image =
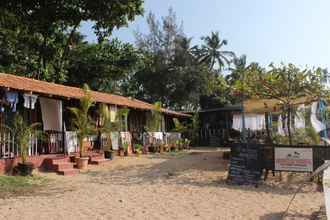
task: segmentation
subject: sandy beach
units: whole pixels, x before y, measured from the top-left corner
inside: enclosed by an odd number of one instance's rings
[[[227,175],[227,162],[221,159],[221,151],[204,149],[180,153],[176,155],[147,155],[136,157],[117,158],[112,162],[102,166],[90,166],[88,171],[75,176],[61,176],[51,173],[39,173],[50,179],[47,185],[33,192],[22,195],[18,195],[0,199],[0,219],[7,219],[95,219],[148,219],[152,220],[161,219],[205,219],[214,220],[218,219],[271,220],[280,219],[282,213],[286,208],[292,196],[302,179],[302,175],[284,175],[280,183],[279,176],[271,177],[257,188],[250,186],[233,186],[226,184],[225,180]],[[323,194],[317,190],[317,185],[313,183],[307,183],[293,202],[286,219],[313,219],[313,213],[317,212],[324,203]]]

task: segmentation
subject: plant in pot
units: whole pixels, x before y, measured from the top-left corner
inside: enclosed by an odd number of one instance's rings
[[[163,119],[162,108],[161,109],[162,103],[160,102],[155,102],[153,108],[149,114],[147,114],[146,124],[145,129],[146,130],[149,137],[150,142],[148,147],[148,151],[152,153],[155,153],[159,151],[160,149],[160,145],[157,140],[154,136],[155,132],[160,132],[162,129],[162,123]]]
[[[127,131],[128,129],[128,117],[130,110],[131,109],[124,108],[120,108],[122,109],[118,109],[116,113],[116,120],[114,124],[117,131]],[[124,139],[121,136],[121,132],[119,132],[119,145],[118,154],[119,156],[123,156],[129,152],[127,152],[128,148],[128,143],[126,143]]]
[[[125,151],[123,146],[120,146],[118,151],[118,155],[122,157],[125,156]]]
[[[184,147],[185,149],[189,149],[190,147],[190,145],[191,141],[189,139],[185,138],[184,141]]]
[[[122,146],[122,149],[124,153],[124,156],[128,156],[128,150],[129,144],[126,142],[124,142]]]
[[[119,124],[117,119],[116,122],[112,122],[111,119],[111,113],[107,105],[103,104],[102,103],[99,107],[99,116],[100,120],[99,131],[102,137],[102,134],[105,134],[106,138],[106,145],[103,146],[104,154],[105,158],[109,159],[113,159],[114,155],[112,147],[112,140],[111,133],[119,130]]]
[[[179,142],[179,150],[182,150],[184,147],[184,139],[180,139]]]
[[[173,151],[178,151],[180,148],[180,140],[176,140],[174,146],[173,145],[174,149]]]
[[[91,95],[90,90],[87,84],[85,84],[83,88],[84,94],[84,95],[80,100],[80,106],[78,107],[72,107],[68,108],[72,114],[73,115],[72,122],[74,128],[77,133],[78,142],[79,146],[80,156],[79,158],[76,158],[77,166],[78,169],[86,169],[88,165],[89,158],[86,154],[85,148],[83,142],[86,137],[90,134],[91,134],[95,133],[96,129],[93,125],[93,120],[89,117],[88,112],[90,108],[94,105]]]
[[[36,128],[39,124],[40,123],[34,123],[30,125],[27,124],[24,120],[22,116],[18,114],[17,113],[14,117],[13,123],[12,128],[13,126],[13,131],[15,138],[17,146],[18,144],[21,161],[22,162],[19,162],[16,168],[17,171],[19,175],[25,176],[32,175],[32,172],[34,168],[33,163],[27,161],[27,159],[29,147],[30,138],[34,135],[38,135]]]
[[[134,146],[134,150],[137,157],[138,156],[142,153],[143,146],[140,144],[135,144]]]
[[[160,144],[159,147],[159,153],[164,153],[165,149],[165,145],[164,144]]]

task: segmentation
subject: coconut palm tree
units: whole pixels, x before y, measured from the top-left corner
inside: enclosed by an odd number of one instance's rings
[[[219,32],[211,32],[211,36],[207,36],[200,38],[202,39],[204,43],[198,51],[197,54],[198,60],[202,63],[206,63],[208,66],[210,70],[214,68],[217,63],[218,65],[218,69],[221,70],[227,65],[228,65],[232,62],[231,61],[235,56],[234,52],[230,51],[223,50],[223,47],[227,45],[228,41],[224,39],[220,39]]]
[[[250,66],[251,65],[247,65],[246,55],[242,55],[242,56],[234,58],[232,64],[233,62],[233,67],[231,67],[228,69],[232,72],[230,74],[226,76],[226,79],[229,84],[232,85],[236,82],[234,81],[240,80],[244,73]]]

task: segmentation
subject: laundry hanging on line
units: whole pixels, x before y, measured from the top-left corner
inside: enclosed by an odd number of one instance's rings
[[[305,106],[306,105],[302,104],[298,106],[297,111],[294,117],[294,127],[297,129],[305,128]]]
[[[25,93],[24,95],[23,93],[24,101],[24,107],[29,109],[33,109],[35,108],[35,104],[37,100],[38,96],[39,95],[29,94]]]
[[[6,94],[6,98],[7,102],[9,102],[11,110],[13,111],[11,112],[16,112],[16,106],[18,102],[18,93],[16,92],[7,91]]]
[[[110,120],[111,122],[115,122],[117,118],[116,119],[117,115],[117,106],[115,105],[110,105],[109,110],[110,108]]]
[[[245,114],[245,129],[248,129],[253,131],[262,130],[266,128],[266,125],[265,118],[264,114]],[[241,131],[243,130],[243,125],[242,114],[234,114],[233,117],[233,122],[232,127],[234,130]]]
[[[318,120],[317,115],[316,116],[318,106],[318,102],[313,102],[311,106],[311,114],[310,118],[312,126],[315,130],[317,132],[319,132],[326,129],[325,123],[324,125],[321,121]]]

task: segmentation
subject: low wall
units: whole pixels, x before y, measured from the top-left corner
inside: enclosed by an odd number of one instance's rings
[[[41,169],[46,168],[51,166],[51,162],[49,159],[57,157],[63,157],[63,155],[53,154],[55,155],[45,155],[31,156],[27,158],[27,161],[33,163],[34,167],[37,168]],[[12,158],[4,159],[0,159],[0,174],[10,173],[12,170],[17,164],[17,163],[21,161],[22,160],[18,157],[19,158]]]

